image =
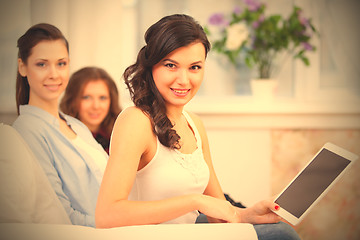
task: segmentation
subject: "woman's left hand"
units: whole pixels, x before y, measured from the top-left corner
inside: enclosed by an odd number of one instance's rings
[[[281,207],[275,203],[269,200],[263,200],[248,208],[243,209],[241,208],[236,208],[238,217],[240,222],[244,223],[259,224],[272,223],[276,223],[282,220],[283,219],[271,210],[277,211]]]

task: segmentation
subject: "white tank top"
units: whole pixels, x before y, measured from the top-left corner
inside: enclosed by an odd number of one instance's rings
[[[85,141],[78,135],[77,135],[75,139],[72,139],[72,143],[77,147],[88,153],[88,154],[92,157],[93,161],[98,165],[103,175],[105,170],[107,162],[107,157],[106,152],[102,151],[99,150],[89,144]]]
[[[148,201],[165,199],[178,196],[190,194],[202,194],[207,186],[209,179],[209,170],[203,156],[201,138],[199,133],[194,123],[190,117],[186,112],[182,112],[194,132],[197,143],[197,148],[192,154],[184,154],[177,150],[173,150],[161,144],[157,138],[157,148],[156,153],[152,160],[143,168],[137,172],[135,181],[129,196],[129,200]],[[166,223],[195,223],[198,213],[197,211],[193,211],[175,219],[165,222]]]

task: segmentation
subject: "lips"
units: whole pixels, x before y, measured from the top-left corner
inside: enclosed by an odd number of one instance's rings
[[[59,84],[44,84],[45,87],[51,91],[57,91],[60,87],[62,84],[61,83]]]
[[[96,119],[101,117],[101,114],[99,113],[89,113],[88,116],[92,119]]]
[[[190,89],[179,89],[171,88],[171,89],[176,96],[178,96],[182,97],[187,95],[190,91]]]

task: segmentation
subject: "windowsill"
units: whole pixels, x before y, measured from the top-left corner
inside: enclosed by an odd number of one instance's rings
[[[360,129],[360,104],[338,103],[313,103],[301,102],[293,99],[277,98],[272,101],[264,102],[259,102],[250,97],[236,97],[238,96],[229,97],[213,98],[201,96],[197,96],[187,105],[186,109],[200,115],[204,122],[205,126],[215,128],[249,128],[266,129],[270,128],[325,129]]]
[[[360,114],[360,103],[312,103],[302,102],[289,98],[276,98],[272,101],[257,101],[250,97],[231,96],[227,97],[215,98],[201,96],[197,96],[190,102],[186,108],[191,111],[201,114],[247,114],[245,113],[254,114]]]

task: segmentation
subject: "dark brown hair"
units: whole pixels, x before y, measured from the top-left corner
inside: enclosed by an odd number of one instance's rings
[[[183,47],[195,42],[199,42],[204,44],[206,56],[210,48],[210,44],[202,27],[190,16],[182,14],[174,14],[161,19],[150,27],[145,34],[145,41],[146,45],[139,51],[136,62],[127,68],[123,74],[125,82],[130,92],[133,103],[151,118],[153,126],[153,130],[158,137],[160,142],[167,147],[179,149],[179,141],[180,137],[173,128],[171,121],[167,118],[165,103],[154,82],[152,74],[152,68],[171,52],[181,47]]]
[[[63,40],[69,53],[69,46],[68,42],[60,30],[56,27],[52,25],[45,23],[41,23],[33,26],[26,31],[25,34],[20,37],[17,42],[18,52],[18,58],[20,58],[25,65],[29,57],[32,53],[32,48],[42,41],[54,41],[59,39]],[[29,94],[30,88],[27,77],[22,77],[17,70],[16,89],[16,98],[17,112],[19,115],[19,106],[21,105],[28,104],[29,100]]]
[[[93,81],[103,81],[107,86],[109,90],[110,98],[110,107],[109,111],[107,115],[101,124],[101,129],[104,129],[109,136],[113,128],[114,123],[118,115],[121,111],[119,104],[119,95],[117,87],[114,81],[108,73],[104,69],[97,67],[84,67],[71,75],[69,82],[64,95],[60,103],[60,109],[65,113],[78,119],[79,119],[79,111],[81,98],[83,94],[84,89],[87,83]]]

